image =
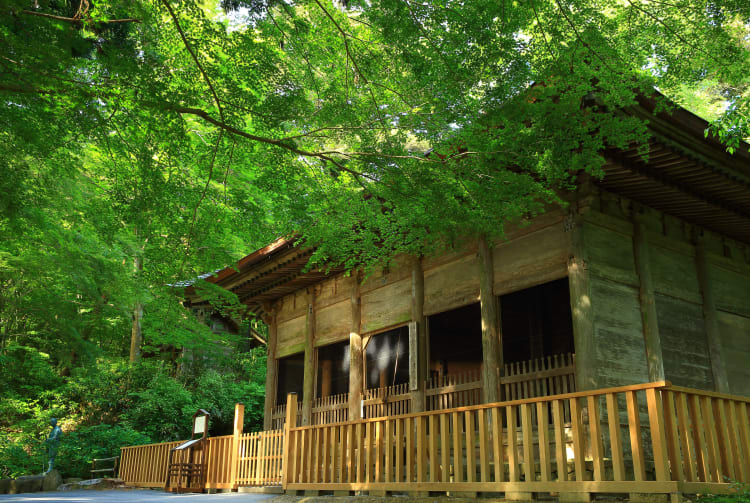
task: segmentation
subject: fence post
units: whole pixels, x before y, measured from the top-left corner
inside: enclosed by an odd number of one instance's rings
[[[238,403],[235,406],[234,424],[232,444],[231,467],[231,484],[233,489],[238,487],[237,479],[239,460],[239,449],[241,437],[243,431],[244,415],[244,404]]]
[[[290,393],[287,395],[286,418],[284,428],[284,438],[282,456],[282,489],[286,491],[289,479],[292,477],[291,468],[291,456],[295,447],[291,437],[291,428],[296,427],[297,409],[297,397],[296,393]]]

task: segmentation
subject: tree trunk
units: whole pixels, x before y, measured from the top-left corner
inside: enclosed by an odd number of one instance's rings
[[[141,354],[140,349],[142,342],[142,334],[141,323],[143,312],[143,304],[138,300],[135,304],[132,315],[131,337],[130,350],[130,362],[133,363],[139,359]],[[136,275],[138,276],[142,270],[143,266],[141,257],[137,256],[134,259],[134,267]]]

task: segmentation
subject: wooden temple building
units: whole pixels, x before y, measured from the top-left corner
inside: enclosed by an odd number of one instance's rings
[[[284,430],[276,475],[287,490],[502,492],[519,500],[535,492],[571,493],[584,498],[595,492],[675,494],[726,490],[728,479],[750,481],[750,150],[743,144],[732,156],[715,140],[704,137],[705,122],[684,110],[654,115],[654,102],[644,99],[627,113],[648,118],[651,135],[647,160],[634,150],[606,150],[603,180],[583,178],[567,208],[551,208],[539,217],[506,227],[506,239],[490,242],[479,236],[444,254],[428,257],[395,256],[392,265],[363,278],[356,272],[305,270],[312,250],[296,247],[293,239],[279,239],[207,279],[233,292],[269,325],[268,358],[264,427],[270,431]],[[189,295],[188,304],[195,310],[205,306],[199,297]]]

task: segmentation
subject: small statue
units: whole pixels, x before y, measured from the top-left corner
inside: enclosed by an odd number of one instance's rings
[[[50,473],[53,469],[58,447],[63,433],[61,429],[57,424],[57,419],[53,417],[50,421],[52,429],[46,441],[48,445],[48,453],[49,463],[47,471],[45,473]]]

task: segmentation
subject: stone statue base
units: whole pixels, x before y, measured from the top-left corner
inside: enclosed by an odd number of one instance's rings
[[[43,484],[42,491],[55,491],[64,482],[61,475],[55,468],[45,474]]]
[[[8,494],[15,494],[36,492],[45,491],[56,491],[62,483],[62,478],[59,472],[55,468],[53,470],[44,474],[25,476],[20,477],[14,480],[10,480],[7,489]],[[0,493],[5,488],[3,483],[0,489]]]

